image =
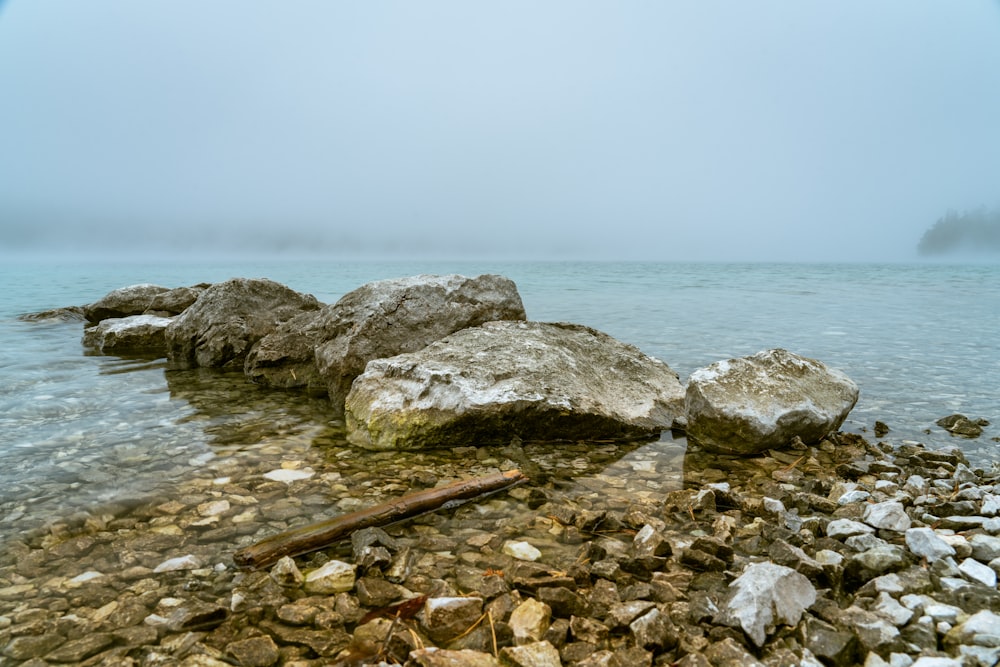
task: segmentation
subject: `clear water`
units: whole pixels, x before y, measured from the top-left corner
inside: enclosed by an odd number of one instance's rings
[[[424,273],[502,273],[517,282],[530,319],[577,322],[598,328],[669,363],[685,379],[693,370],[719,360],[780,346],[844,370],[862,389],[861,399],[844,428],[869,431],[877,418],[891,425],[890,440],[916,439],[931,446],[959,445],[979,464],[993,461],[1000,428],[1000,266],[603,263],[322,262],[302,261],[121,263],[117,264],[13,262],[0,271],[0,539],[63,517],[104,508],[115,513],[152,496],[170,494],[174,484],[194,476],[273,468],[285,459],[355,461],[361,473],[378,457],[348,448],[321,400],[255,388],[237,375],[169,369],[164,361],[84,355],[80,323],[26,323],[15,320],[20,313],[91,302],[118,287],[147,281],[170,287],[242,277],[268,277],[329,303],[369,280]],[[956,440],[934,425],[935,419],[957,411],[993,422],[977,440]],[[626,453],[615,473],[598,478],[610,484],[630,470]],[[676,457],[676,447],[661,444],[663,458]],[[656,470],[655,462],[634,469]]]

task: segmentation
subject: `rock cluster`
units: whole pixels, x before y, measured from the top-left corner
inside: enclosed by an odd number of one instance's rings
[[[537,665],[872,665],[994,665],[1000,658],[1000,474],[971,469],[958,451],[931,451],[915,443],[871,444],[855,434],[834,434],[819,443],[747,458],[712,455],[689,445],[681,488],[648,494],[610,490],[591,496],[568,496],[546,479],[460,512],[444,527],[441,513],[411,523],[356,532],[349,543],[255,572],[238,572],[225,559],[225,549],[267,535],[288,511],[339,478],[326,471],[288,468],[299,475],[270,474],[247,488],[225,480],[86,529],[11,546],[17,560],[0,566],[0,654],[8,664],[153,665]],[[512,445],[495,453],[538,460],[546,458]],[[72,563],[80,571],[71,577],[53,574],[57,562]]]

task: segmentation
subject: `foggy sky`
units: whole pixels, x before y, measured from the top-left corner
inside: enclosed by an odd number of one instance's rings
[[[0,5],[0,250],[15,252],[132,248],[129,252],[196,249],[322,251],[343,255],[462,256],[694,260],[895,260],[911,258],[922,232],[946,212],[1000,204],[1000,1],[870,0],[729,2],[441,1],[322,2],[71,0],[11,0]]]

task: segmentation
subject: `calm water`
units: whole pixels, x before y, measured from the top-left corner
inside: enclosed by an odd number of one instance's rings
[[[340,440],[337,422],[330,422],[323,401],[248,386],[240,376],[168,369],[163,360],[134,360],[84,355],[81,323],[26,323],[15,321],[18,314],[56,307],[88,303],[121,286],[147,281],[170,287],[242,277],[267,277],[330,303],[367,281],[423,273],[501,273],[516,281],[530,319],[577,322],[598,328],[669,363],[684,379],[694,370],[718,360],[780,346],[842,369],[862,387],[861,399],[844,428],[869,431],[877,418],[891,425],[890,440],[914,439],[933,446],[958,444],[980,465],[992,462],[1000,429],[1000,265],[835,265],[428,262],[288,262],[224,263],[41,264],[15,263],[0,268],[0,503],[0,537],[60,517],[115,503],[116,511],[151,494],[168,493],[172,483],[228,460],[241,466],[268,465],[292,455],[306,458],[321,445],[328,456],[365,459]],[[993,422],[979,440],[956,440],[932,422],[956,411]]]

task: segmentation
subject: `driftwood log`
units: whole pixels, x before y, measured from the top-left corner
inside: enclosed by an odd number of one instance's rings
[[[359,510],[323,521],[286,531],[260,541],[236,552],[232,558],[237,566],[251,570],[269,566],[285,556],[297,556],[324,548],[360,529],[376,526],[383,526],[442,508],[454,507],[474,498],[511,487],[526,480],[519,469],[471,479],[461,480],[439,487],[414,492],[369,508]]]

